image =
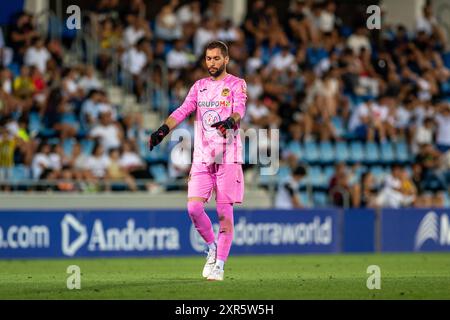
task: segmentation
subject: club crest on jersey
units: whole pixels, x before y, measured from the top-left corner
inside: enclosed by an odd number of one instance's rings
[[[221,117],[220,117],[219,113],[213,110],[209,110],[202,114],[202,122],[203,128],[207,131],[215,131],[216,129],[211,127],[211,125],[217,122],[221,121]]]
[[[222,91],[221,95],[225,97],[229,95],[230,93],[230,89],[228,88],[224,88]]]

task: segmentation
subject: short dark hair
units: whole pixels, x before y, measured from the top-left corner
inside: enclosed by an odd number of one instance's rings
[[[295,176],[299,176],[303,177],[307,174],[307,170],[306,170],[305,166],[301,165],[298,165],[296,169],[295,169],[293,173]]]
[[[213,41],[209,43],[208,43],[205,48],[205,52],[206,54],[206,50],[210,50],[218,48],[219,49],[220,49],[223,56],[226,57],[228,56],[228,47],[224,42],[220,41]]]

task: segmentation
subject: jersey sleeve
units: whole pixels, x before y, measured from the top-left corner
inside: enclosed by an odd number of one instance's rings
[[[244,117],[246,109],[247,93],[247,85],[244,79],[240,80],[242,81],[238,81],[234,89],[233,114],[234,113],[236,112],[240,114],[242,120]]]
[[[177,122],[177,124],[178,124],[184,120],[190,114],[196,110],[197,106],[197,81],[191,88],[182,105],[174,111],[171,113],[170,117],[174,118]]]

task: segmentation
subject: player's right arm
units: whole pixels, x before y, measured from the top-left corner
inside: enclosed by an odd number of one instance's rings
[[[149,145],[150,151],[163,140],[165,136],[187,117],[190,114],[196,110],[197,106],[197,81],[191,88],[182,105],[178,108],[167,118],[162,126],[156,131],[151,134],[149,141]]]

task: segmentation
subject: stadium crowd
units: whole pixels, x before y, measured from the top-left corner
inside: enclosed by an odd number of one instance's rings
[[[280,129],[282,166],[278,178],[279,203],[295,198],[290,207],[326,204],[329,198],[334,205],[357,207],[443,206],[448,199],[450,180],[450,61],[448,42],[444,30],[438,23],[430,4],[425,5],[414,29],[409,31],[402,25],[383,25],[380,31],[367,30],[365,18],[357,25],[345,25],[334,1],[292,0],[283,17],[269,1],[255,0],[241,25],[236,25],[231,18],[224,15],[223,1],[215,0],[208,2],[171,0],[153,17],[147,16],[145,1],[101,0],[90,11],[90,24],[101,49],[95,64],[65,65],[64,52],[70,47],[66,43],[38,33],[32,14],[22,13],[0,31],[0,181],[10,179],[18,166],[30,169],[32,179],[55,183],[38,185],[39,190],[86,191],[108,190],[119,180],[128,190],[161,190],[145,146],[148,137],[141,117],[111,103],[101,79],[111,75],[114,58],[120,60],[120,72],[130,74],[133,80],[133,89],[139,101],[158,111],[161,96],[168,96],[170,112],[179,107],[194,81],[208,75],[203,67],[202,55],[205,44],[214,39],[225,41],[229,46],[230,60],[228,72],[246,79],[248,87],[247,111],[242,128]],[[147,81],[144,71],[156,60],[163,60],[168,68],[169,91],[156,86],[153,100],[146,101]],[[165,159],[164,165],[170,178],[184,179],[190,168]],[[300,196],[308,183],[313,185],[313,193],[322,197],[313,199]],[[247,164],[244,169],[249,177],[256,166]],[[156,71],[151,80],[161,84],[161,74]],[[190,152],[185,148],[176,156],[189,158]],[[192,119],[182,125],[192,131]],[[3,190],[11,190],[12,186],[4,183]],[[143,178],[146,184],[137,184]]]

